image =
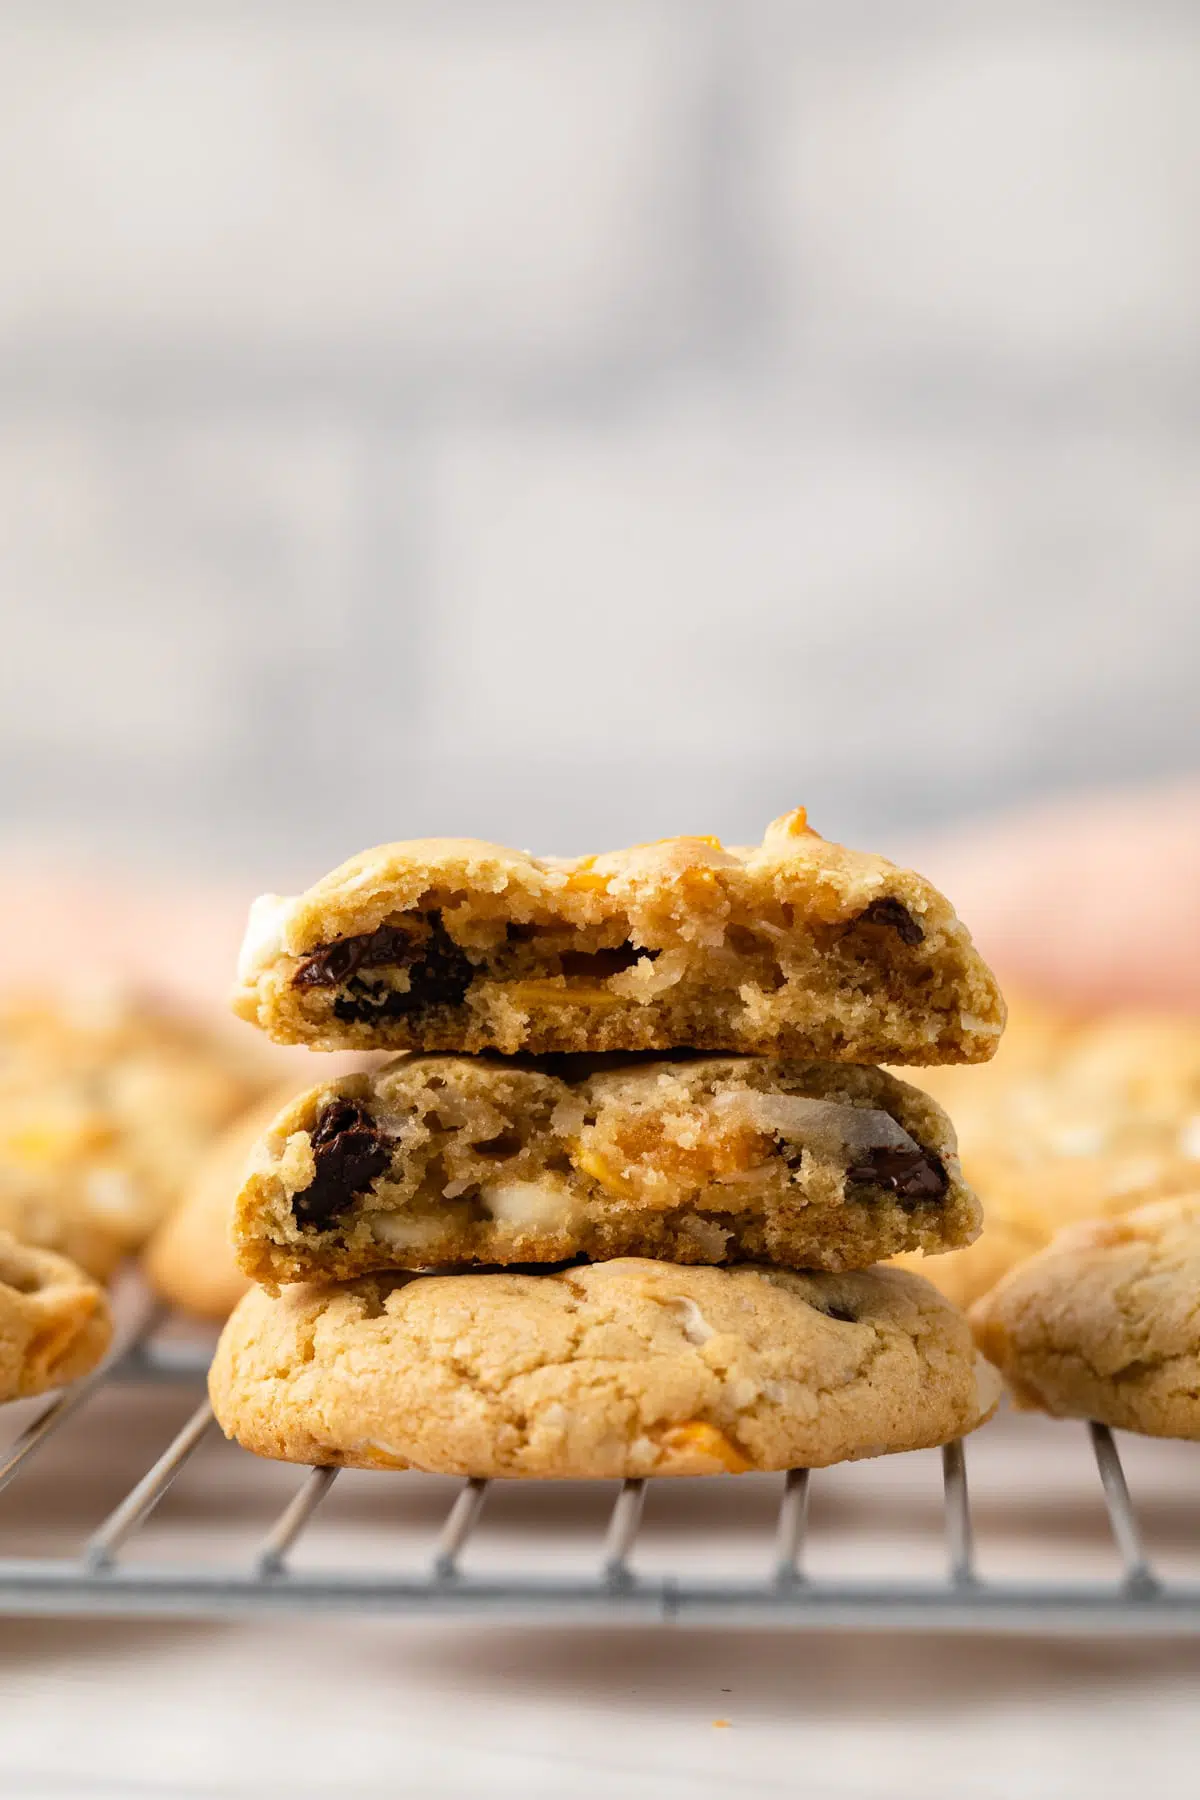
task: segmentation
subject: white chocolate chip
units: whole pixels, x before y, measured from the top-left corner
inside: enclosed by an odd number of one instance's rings
[[[265,893],[254,900],[251,907],[237,965],[238,980],[246,984],[252,984],[260,972],[285,951],[287,927],[290,923],[295,904],[294,899]]]
[[[668,1303],[680,1313],[684,1336],[690,1344],[698,1347],[704,1344],[715,1335],[715,1330],[705,1318],[698,1306],[691,1298],[683,1296],[672,1296]]]
[[[960,1012],[960,1024],[963,1030],[973,1034],[999,1037],[1003,1030],[1003,1024],[982,1018],[967,1012]]]
[[[415,1217],[402,1214],[385,1214],[371,1215],[370,1222],[373,1235],[390,1249],[404,1251],[421,1249],[434,1246],[442,1235],[442,1226],[440,1221],[426,1217]]]
[[[520,1180],[494,1180],[481,1187],[479,1197],[488,1214],[497,1222],[520,1227],[551,1229],[566,1229],[572,1224],[576,1211],[576,1202],[571,1194],[557,1182]]]

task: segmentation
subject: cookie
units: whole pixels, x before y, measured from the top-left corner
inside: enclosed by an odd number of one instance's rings
[[[211,1137],[266,1086],[258,1061],[240,1058],[222,1035],[136,995],[106,990],[27,1000],[14,997],[0,1006],[0,1225],[22,1241],[60,1251],[100,1278],[107,1277],[123,1254],[140,1244],[174,1199]]]
[[[67,1259],[56,1254],[22,1245],[7,1232],[0,1231],[0,1402],[29,1397],[77,1379],[99,1364],[112,1338],[112,1321],[106,1296],[98,1284]]]
[[[1117,1217],[1151,1201],[1194,1190],[1200,1172],[1190,1161],[1102,1156],[1017,1165],[975,1157],[970,1173],[984,1210],[983,1228],[974,1243],[931,1259],[918,1253],[897,1256],[896,1263],[922,1273],[958,1306],[969,1307],[1009,1271],[1045,1247],[1059,1230],[1070,1223],[1101,1216]]]
[[[995,1407],[1001,1383],[975,1351],[965,1319],[920,1278],[887,1268],[834,1276],[753,1267],[689,1268],[629,1258],[554,1272],[367,1277],[346,1286],[293,1286],[276,1298],[252,1288],[225,1327],[209,1377],[213,1408],[225,1433],[258,1454],[289,1461],[494,1477],[620,1478],[811,1467],[942,1443],[976,1427]]]
[[[1067,1030],[1048,1045],[1046,1055],[1005,1076],[1004,1058],[973,1087],[974,1102],[963,1088],[950,1100],[943,1081],[922,1082],[953,1110],[964,1153],[1029,1164],[1061,1159],[1098,1158],[1145,1159],[1147,1168],[1180,1159],[1195,1162],[1200,1175],[1200,1021],[1182,1017],[1117,1014]]]
[[[945,1070],[923,1085],[948,1100],[946,1076],[979,1081],[973,1109],[961,1094],[953,1104],[968,1179],[982,1198],[985,1226],[975,1243],[928,1264],[913,1264],[960,1305],[970,1305],[1010,1269],[1045,1246],[1063,1225],[1094,1216],[1118,1216],[1146,1202],[1200,1188],[1200,1024],[1185,1018],[1120,1015],[1066,1028],[1045,1041],[1044,1053],[1006,1067],[1007,1035],[995,1065],[983,1070]]]
[[[1013,1271],[972,1309],[971,1320],[983,1353],[1002,1370],[1018,1406],[1059,1417],[1088,1419],[1153,1436],[1199,1439],[1200,1431],[1200,1192],[1141,1207],[1119,1219],[1089,1221],[1067,1228],[1045,1250]]]
[[[383,846],[357,856],[296,899],[265,896],[254,904],[241,956],[234,1010],[281,1041],[330,1048],[593,1053],[692,1048],[862,1062],[933,1063],[983,1061],[995,1051],[1005,1014],[995,981],[948,902],[921,876],[821,839],[797,810],[772,824],[758,848],[725,850],[712,838],[677,838],[598,856],[546,860],[476,840],[432,839]]]
[[[1050,1072],[1080,1029],[1080,1020],[1019,993],[1015,995],[1006,987],[1007,1019],[995,1056],[986,1063],[949,1065],[903,1071],[906,1077],[931,1095],[954,1120],[961,1155],[968,1156],[977,1149],[993,1151],[998,1133],[1005,1130],[1007,1100],[1016,1090],[1037,1084]]]
[[[381,1070],[325,1084],[294,1101],[271,1126],[253,1160],[235,1207],[234,1236],[242,1269],[262,1283],[351,1278],[382,1269],[556,1262],[578,1257],[658,1256],[679,1263],[722,1263],[761,1259],[787,1266],[835,1270],[864,1267],[902,1247],[937,1251],[969,1242],[980,1224],[977,1202],[961,1178],[951,1124],[926,1095],[877,1069],[761,1058],[685,1058],[608,1064],[568,1058],[519,1063],[494,1058],[432,1055],[402,1058]]]
[[[236,1261],[230,1234],[234,1201],[244,1178],[252,1151],[283,1109],[296,1097],[294,1082],[273,1090],[217,1136],[201,1157],[178,1202],[156,1230],[143,1251],[140,1265],[151,1286],[164,1300],[200,1318],[225,1320],[250,1283]]]

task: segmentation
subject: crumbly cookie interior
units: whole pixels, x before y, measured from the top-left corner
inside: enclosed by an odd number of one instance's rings
[[[679,1262],[716,1263],[754,1255],[793,1266],[854,1269],[901,1248],[941,1249],[970,1241],[979,1223],[974,1198],[961,1182],[951,1128],[935,1102],[879,1070],[758,1058],[680,1059],[608,1066],[568,1058],[519,1063],[436,1055],[403,1059],[376,1075],[349,1077],[306,1096],[277,1121],[239,1198],[235,1234],[244,1271],[268,1282],[326,1276],[341,1279],[376,1269],[658,1254]]]
[[[615,906],[593,922],[575,920],[567,909],[528,904],[529,918],[513,919],[510,898],[433,892],[416,909],[392,913],[373,931],[336,939],[293,961],[276,998],[277,1011],[305,1041],[384,1047],[553,1052],[659,1049],[685,1044],[702,1049],[770,1050],[870,1062],[907,1055],[932,1062],[986,1057],[995,1043],[979,1032],[985,1021],[963,1009],[961,961],[939,955],[939,930],[922,924],[898,899],[879,898],[847,922],[798,924],[792,907],[765,892],[750,906],[690,935],[679,920],[647,936],[646,922]],[[981,1014],[993,1003],[981,992]]]

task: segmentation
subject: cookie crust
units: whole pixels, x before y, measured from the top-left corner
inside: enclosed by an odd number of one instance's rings
[[[260,1455],[293,1462],[490,1477],[585,1478],[708,1474],[810,1467],[939,1444],[976,1427],[996,1407],[1000,1380],[976,1354],[965,1319],[920,1278],[886,1268],[832,1277],[756,1267],[686,1268],[629,1258],[541,1275],[507,1273],[370,1277],[340,1287],[291,1287],[276,1299],[255,1288],[242,1300],[223,1333],[209,1377],[213,1409],[226,1434]]]

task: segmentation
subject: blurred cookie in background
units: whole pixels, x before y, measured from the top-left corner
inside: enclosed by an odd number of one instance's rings
[[[1138,1013],[1115,1013],[1062,1028],[1041,1059],[1000,1071],[995,1082],[980,1084],[955,1114],[961,1151],[969,1157],[982,1154],[1020,1164],[1060,1158],[1145,1157],[1148,1181],[1163,1163],[1180,1157],[1200,1162],[1200,1018]],[[937,1082],[925,1080],[922,1084],[942,1098]]]
[[[1200,1163],[1180,1159],[1152,1164],[1143,1158],[1091,1157],[1038,1162],[1023,1166],[977,1158],[971,1164],[971,1179],[983,1204],[984,1226],[974,1244],[932,1258],[909,1252],[892,1260],[921,1274],[961,1308],[969,1307],[1018,1265],[1040,1252],[1063,1226],[1081,1221],[1121,1215],[1150,1202],[1191,1191],[1200,1185]]]
[[[971,1312],[971,1322],[982,1351],[1003,1373],[1019,1408],[1043,1411],[1057,1417],[1087,1419],[1148,1435],[1197,1439],[1200,1429],[1200,1192],[1138,1208],[1120,1219],[1095,1219],[1065,1229],[1045,1250],[1007,1276]]]
[[[1046,1039],[1041,1054],[1020,1055],[1018,1065],[958,1073],[983,1076],[969,1104],[953,1102],[964,1168],[984,1207],[984,1226],[977,1243],[935,1258],[896,1259],[921,1272],[959,1305],[971,1305],[1011,1269],[1042,1249],[1062,1226],[1091,1218],[1115,1218],[1149,1202],[1200,1187],[1200,1021],[1176,1015],[1119,1014],[1062,1027]],[[922,1082],[945,1103],[941,1070]]]
[[[112,1338],[112,1322],[107,1298],[101,1287],[71,1261],[56,1254],[21,1244],[9,1234],[0,1230],[0,1402],[33,1396],[83,1376],[100,1362]]]
[[[242,1050],[233,1034],[127,988],[73,988],[57,995],[11,995],[0,999],[0,1226],[23,1242],[68,1254],[92,1275],[106,1279],[124,1253],[138,1249],[174,1201],[213,1136],[278,1078],[276,1068],[258,1057],[251,1042]]]
[[[230,1241],[229,1228],[234,1202],[241,1187],[250,1153],[281,1111],[302,1091],[293,1081],[274,1088],[224,1130],[203,1152],[184,1188],[181,1198],[156,1230],[143,1252],[142,1271],[161,1298],[200,1318],[224,1321],[251,1283],[237,1265]]]
[[[954,1121],[960,1154],[978,1145],[990,1145],[1003,1123],[1010,1096],[1050,1071],[1080,1023],[1075,1016],[1021,993],[1008,995],[1008,1019],[994,1057],[988,1062],[891,1071],[928,1092]]]

